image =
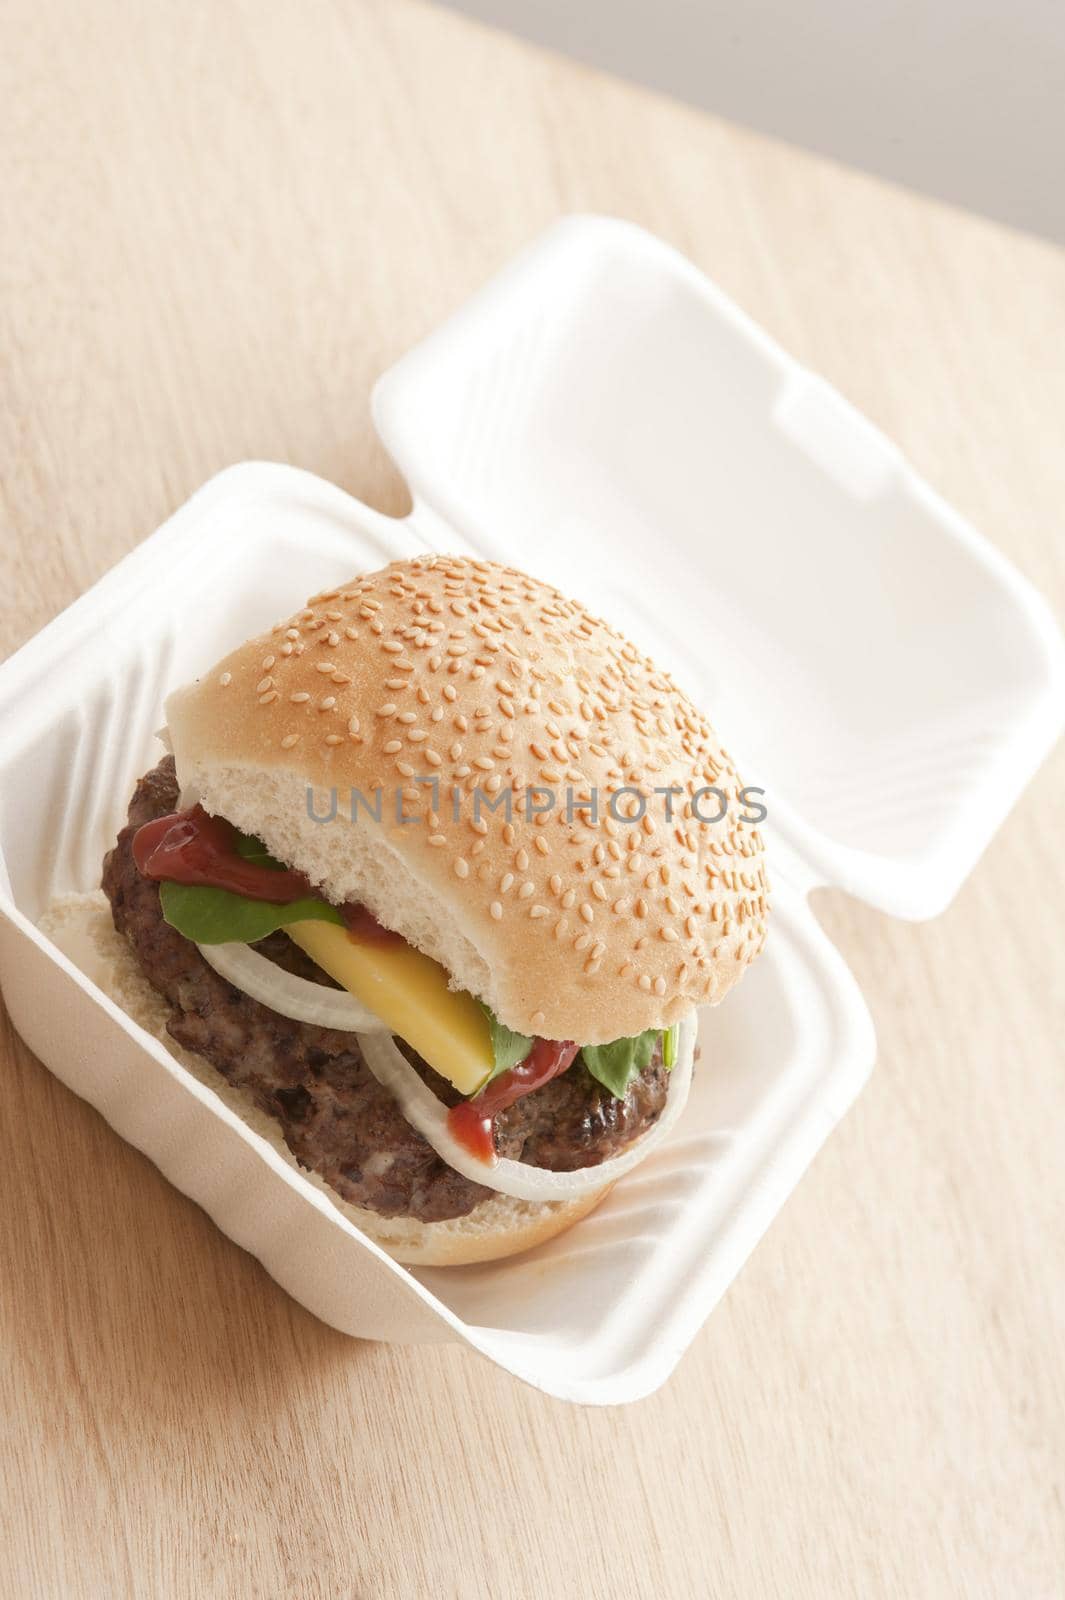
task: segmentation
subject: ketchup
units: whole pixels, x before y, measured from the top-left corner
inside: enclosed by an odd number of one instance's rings
[[[569,1068],[580,1049],[575,1043],[536,1039],[526,1059],[490,1082],[477,1096],[458,1103],[448,1111],[448,1122],[451,1132],[473,1155],[487,1163],[494,1159],[493,1119],[496,1115],[522,1097],[538,1089]]]
[[[254,900],[287,905],[306,897],[317,897],[317,892],[303,873],[290,869],[271,867],[244,858],[237,849],[237,831],[226,819],[209,815],[198,804],[188,810],[169,814],[143,824],[134,835],[131,849],[140,874],[152,879],[220,888]],[[355,902],[338,908],[351,938],[360,942],[401,938],[381,925],[366,908]]]
[[[203,885],[224,889],[251,899],[286,904],[316,893],[306,877],[297,871],[268,867],[242,857],[236,848],[237,832],[224,818],[211,816],[198,805],[186,811],[170,814],[145,823],[135,833],[131,847],[138,870],[146,877],[192,885]]]
[[[400,934],[381,925],[365,906],[357,902],[348,902],[338,908],[347,930],[349,938],[358,943],[372,943],[405,942]]]

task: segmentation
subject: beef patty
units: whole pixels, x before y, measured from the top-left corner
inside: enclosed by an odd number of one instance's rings
[[[134,863],[130,841],[139,825],[175,810],[179,791],[170,756],[139,780],[128,810],[128,823],[104,861],[103,882],[117,930],[130,941],[144,974],[169,1005],[168,1032],[183,1046],[200,1054],[278,1123],[287,1145],[300,1163],[319,1174],[343,1199],[386,1216],[408,1215],[427,1222],[466,1215],[493,1192],[451,1169],[405,1119],[393,1097],[371,1074],[353,1034],[290,1020],[244,994],[215,973],[193,944],[162,919],[158,884],[142,876]],[[588,1072],[580,1058],[562,1075],[497,1115],[494,1141],[498,1154],[558,1171],[599,1164],[635,1140],[659,1118],[669,1080],[657,1047],[652,1064],[636,1078],[623,1100],[610,1095]],[[280,930],[255,946],[262,954],[305,977],[328,984],[332,981]],[[403,1045],[417,1071],[447,1105],[460,1098],[451,1085]]]

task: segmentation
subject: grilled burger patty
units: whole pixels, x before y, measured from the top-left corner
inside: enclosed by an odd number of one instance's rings
[[[132,857],[131,840],[139,825],[177,809],[178,791],[173,760],[169,756],[138,782],[128,810],[128,823],[104,861],[103,883],[117,930],[131,942],[143,972],[171,1009],[167,1030],[183,1046],[200,1054],[278,1123],[289,1149],[301,1164],[319,1174],[343,1199],[386,1216],[410,1216],[427,1222],[465,1216],[494,1192],[453,1171],[404,1117],[392,1097],[369,1071],[353,1034],[293,1021],[252,999],[213,972],[195,946],[162,919],[158,884],[141,876]],[[580,1058],[562,1075],[497,1115],[494,1141],[498,1154],[558,1171],[599,1164],[633,1142],[656,1121],[666,1100],[668,1078],[657,1047],[652,1064],[633,1082],[624,1100],[612,1096],[588,1073]],[[263,954],[301,976],[332,983],[280,930],[255,946]],[[454,1088],[399,1041],[417,1071],[446,1105],[460,1098]]]

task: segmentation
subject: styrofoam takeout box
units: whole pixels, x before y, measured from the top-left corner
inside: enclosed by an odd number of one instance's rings
[[[632,226],[598,218],[558,223],[380,381],[374,398],[379,431],[414,492],[413,514],[396,522],[298,470],[254,463],[226,471],[0,669],[0,978],[14,1024],[35,1052],[318,1317],[353,1335],[399,1341],[462,1339],[525,1380],[558,1397],[601,1404],[632,1400],[662,1383],[871,1069],[875,1036],[859,989],[805,904],[811,887],[833,883],[903,917],[932,916],[948,902],[1060,730],[1062,643],[1040,598],[837,393],[792,362],[685,260]],[[767,787],[774,906],[768,950],[731,997],[701,1020],[702,1063],[687,1111],[671,1139],[570,1234],[510,1262],[452,1270],[404,1270],[363,1238],[325,1196],[122,1013],[34,927],[51,896],[95,887],[136,776],[155,760],[163,697],[245,636],[295,609],[309,592],[425,548],[481,551],[553,580],[631,633],[710,713],[749,781]]]

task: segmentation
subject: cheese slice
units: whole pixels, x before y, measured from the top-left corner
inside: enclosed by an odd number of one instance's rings
[[[446,968],[400,939],[358,939],[341,926],[317,919],[288,924],[284,930],[311,959],[412,1047],[432,1067],[466,1096],[476,1093],[493,1070],[494,1058],[488,1021],[481,1007],[469,993],[450,990]]]

